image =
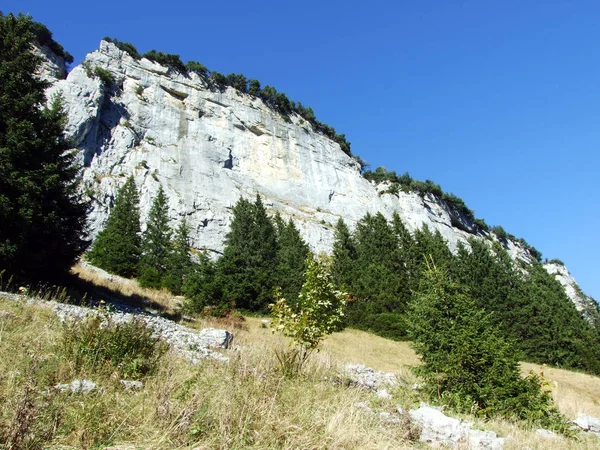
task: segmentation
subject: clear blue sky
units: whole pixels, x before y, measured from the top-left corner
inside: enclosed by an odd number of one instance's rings
[[[445,191],[456,193],[490,225],[498,224],[538,248],[547,258],[562,258],[585,292],[600,300],[599,178],[600,160],[600,3],[596,1],[380,1],[237,1],[151,2],[21,1],[5,0],[0,7],[4,12],[25,12],[47,25],[59,42],[79,60],[96,48],[103,35],[134,43],[142,53],[153,49],[180,54],[183,60],[194,59],[221,73],[239,72],[273,86],[314,109],[318,118],[346,134],[354,152],[372,164],[439,183]]]

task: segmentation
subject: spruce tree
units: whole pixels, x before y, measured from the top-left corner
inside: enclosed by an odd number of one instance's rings
[[[348,320],[350,325],[373,331],[383,336],[394,338],[402,338],[405,333],[405,326],[403,316],[410,295],[405,265],[401,257],[398,238],[383,215],[379,213],[373,216],[368,214],[357,223],[354,236],[356,244],[357,256],[355,269],[350,293],[359,299],[350,304],[348,310]]]
[[[278,243],[277,248],[277,278],[276,283],[281,289],[281,294],[288,302],[288,304],[294,304],[305,281],[306,261],[310,251],[308,246],[301,236],[295,225],[291,219],[287,223],[280,221],[276,217]]]
[[[147,222],[147,227],[142,236],[142,253],[138,271],[139,275],[138,280],[141,286],[146,287],[158,288],[162,287],[164,279],[166,275],[168,259],[170,255],[171,245],[170,241],[172,232],[169,226],[168,213],[168,201],[163,188],[161,184],[150,210]]]
[[[35,74],[42,60],[31,51],[36,39],[34,32],[37,24],[25,15],[0,14],[0,243],[0,269],[32,279],[51,279],[65,274],[77,258],[89,246],[85,238],[87,206],[78,193],[78,167],[75,163],[76,157],[63,137],[65,119],[60,98],[55,98],[50,108],[46,107],[45,89],[49,85]]]
[[[206,250],[204,250],[198,256],[199,260],[198,264],[192,264],[188,273],[183,281],[182,290],[187,299],[187,308],[194,312],[207,313],[218,316],[228,313],[235,304],[230,301],[226,301],[223,295],[222,280],[217,272],[217,265],[210,259]]]
[[[239,308],[255,311],[266,311],[267,305],[273,301],[273,290],[276,282],[277,252],[277,242],[275,229],[271,220],[266,213],[261,197],[258,194],[254,204],[242,198],[238,202],[233,209],[233,217],[230,230],[226,237],[224,253],[217,263],[217,277],[223,288],[223,293],[225,301],[232,301]]]
[[[138,268],[141,252],[140,220],[139,207],[139,198],[133,177],[131,175],[118,191],[114,205],[110,212],[105,228],[99,232],[90,251],[87,255],[87,259],[94,265],[115,274],[127,277],[135,277],[138,273]]]
[[[561,424],[561,418],[548,392],[542,390],[539,378],[533,375],[525,379],[520,377],[518,356],[514,351],[514,344],[504,339],[489,319],[489,315],[479,308],[462,285],[453,280],[447,268],[436,265],[428,256],[418,290],[409,308],[409,331],[416,350],[424,363],[415,370],[425,381],[424,389],[433,399],[460,411],[485,416],[501,416],[533,422],[543,426],[552,427]]]
[[[163,285],[173,293],[177,295],[182,294],[182,288],[184,280],[189,273],[193,265],[190,253],[190,247],[189,228],[186,223],[185,219],[182,219],[179,225],[175,231],[171,245],[170,254],[167,261],[167,271],[165,276]]]
[[[354,279],[354,273],[357,255],[355,242],[348,227],[342,218],[339,218],[335,228],[333,248],[332,251],[333,260],[332,267],[332,276],[337,285],[346,290],[351,291],[351,287]]]

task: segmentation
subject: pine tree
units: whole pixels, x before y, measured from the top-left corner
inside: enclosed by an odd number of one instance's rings
[[[200,263],[192,265],[186,277],[183,282],[182,290],[188,301],[187,308],[194,312],[210,313],[217,316],[225,314],[235,305],[231,302],[226,301],[223,296],[222,281],[217,272],[217,266],[209,257],[205,249],[198,255]]]
[[[277,252],[277,242],[275,229],[271,220],[266,213],[261,197],[257,195],[255,204],[241,198],[233,209],[233,217],[230,230],[226,237],[224,252],[217,265],[217,277],[222,286],[225,300],[234,302],[236,307],[256,311],[266,311],[267,305],[273,301],[273,290],[276,282]]]
[[[291,219],[287,223],[280,221],[276,217],[278,243],[277,260],[277,277],[276,284],[280,287],[283,297],[287,299],[289,304],[293,304],[298,297],[305,280],[306,262],[307,258],[310,253],[309,247],[303,239],[295,225]]]
[[[339,218],[335,230],[333,247],[332,252],[333,257],[332,272],[333,278],[337,285],[344,289],[351,291],[351,287],[354,279],[354,271],[357,257],[356,246],[351,233],[348,227],[342,218]]]
[[[65,120],[60,98],[54,98],[51,108],[46,108],[45,88],[49,85],[35,75],[42,60],[30,51],[36,39],[34,32],[36,25],[28,16],[5,15],[0,14],[0,174],[0,269],[33,279],[50,279],[65,274],[77,258],[89,246],[85,238],[87,206],[78,193],[78,170],[75,154],[69,151],[69,146],[62,136]]]
[[[139,266],[139,275],[138,280],[141,286],[146,287],[161,288],[166,275],[168,259],[170,255],[171,245],[170,239],[172,233],[168,221],[168,202],[163,188],[161,184],[150,210],[147,222],[147,227],[142,236],[142,254]]]
[[[408,319],[410,336],[414,342],[414,348],[421,357],[423,365],[415,369],[425,382],[424,390],[433,398],[462,412],[473,413],[485,416],[502,416],[534,422],[544,426],[555,426],[562,421],[549,393],[542,390],[539,378],[533,375],[523,380],[519,373],[518,356],[514,351],[514,344],[504,339],[489,320],[489,315],[477,306],[463,286],[452,279],[447,268],[436,266],[431,258],[427,258],[426,264],[417,293],[410,306]]]
[[[373,216],[368,214],[357,223],[354,236],[356,243],[357,256],[351,289],[351,293],[359,299],[348,307],[348,320],[351,325],[370,330],[387,337],[400,338],[405,334],[405,327],[403,315],[410,296],[405,266],[401,256],[398,239],[384,216],[379,213]]]
[[[189,228],[186,223],[185,219],[182,219],[175,232],[172,242],[167,264],[167,272],[165,276],[163,285],[173,293],[177,295],[182,294],[182,288],[184,280],[189,273],[193,265],[190,253],[190,247]]]
[[[97,236],[91,249],[87,256],[88,260],[93,264],[112,273],[127,277],[135,277],[138,272],[138,268],[141,252],[139,198],[134,180],[131,175],[119,190],[105,227]]]

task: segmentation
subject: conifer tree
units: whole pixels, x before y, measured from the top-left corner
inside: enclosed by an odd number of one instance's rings
[[[91,263],[109,272],[126,277],[135,277],[138,273],[138,268],[141,252],[139,198],[134,180],[131,175],[118,191],[113,208],[110,212],[105,228],[99,232],[87,257]]]
[[[271,220],[266,213],[261,197],[258,194],[254,204],[241,198],[233,209],[233,217],[230,230],[226,237],[224,252],[217,265],[217,277],[222,286],[225,300],[234,302],[236,307],[256,311],[266,311],[267,305],[273,301],[273,290],[276,282],[277,252],[277,243],[275,229]]]
[[[150,210],[147,222],[147,227],[142,236],[142,254],[139,267],[139,283],[144,287],[160,288],[166,275],[168,259],[170,255],[171,245],[170,239],[172,233],[168,223],[168,205],[167,198],[161,185],[154,200]]]
[[[182,219],[179,225],[175,231],[171,246],[170,253],[167,262],[167,272],[164,279],[164,286],[177,296],[181,294],[184,280],[190,271],[193,265],[190,253],[190,247],[189,228],[186,223],[185,219]]]
[[[35,279],[51,279],[65,274],[76,259],[89,246],[85,238],[87,206],[78,193],[78,168],[75,155],[63,137],[65,119],[60,98],[54,98],[51,108],[46,108],[45,88],[49,85],[35,74],[42,60],[31,51],[36,39],[34,31],[38,25],[29,16],[9,14],[5,16],[0,13],[0,239],[0,269]]]
[[[235,306],[232,302],[228,302],[224,299],[222,285],[222,278],[218,278],[217,265],[210,258],[205,250],[198,255],[199,260],[198,264],[192,264],[188,273],[183,282],[182,291],[188,300],[187,306],[191,311],[198,312],[206,312],[217,316],[225,313]]]
[[[357,223],[355,233],[357,256],[351,289],[351,293],[360,300],[351,303],[348,309],[348,319],[350,324],[365,329],[369,329],[387,337],[399,338],[403,336],[405,327],[402,315],[409,300],[409,293],[405,266],[401,256],[398,238],[383,215],[379,213],[373,216],[368,214]]]
[[[339,218],[335,230],[333,247],[332,252],[333,257],[332,270],[332,276],[337,285],[347,290],[351,291],[351,287],[354,279],[353,273],[354,273],[357,255],[356,250],[356,246],[351,233],[348,227],[342,218]]]
[[[306,262],[307,258],[310,253],[309,247],[303,239],[295,225],[291,219],[286,223],[276,218],[278,243],[277,248],[277,277],[276,284],[281,288],[281,292],[291,305],[297,299],[305,280]]]
[[[535,422],[543,426],[555,426],[562,421],[549,393],[542,390],[539,378],[533,375],[524,380],[519,374],[518,355],[514,352],[513,343],[504,339],[489,320],[489,315],[479,308],[462,285],[452,279],[447,268],[436,266],[431,258],[427,258],[426,263],[416,296],[411,303],[408,323],[410,335],[414,342],[414,347],[424,363],[416,369],[425,382],[425,391],[437,400],[462,412],[473,413],[485,416],[502,416]]]

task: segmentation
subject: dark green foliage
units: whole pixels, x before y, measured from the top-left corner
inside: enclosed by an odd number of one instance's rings
[[[501,245],[497,244],[493,247],[493,252],[482,242],[472,239],[470,243],[470,252],[465,248],[459,248],[458,259],[454,269],[458,280],[468,288],[471,296],[479,307],[490,313],[489,321],[502,332],[504,336],[513,340],[526,359],[556,366],[581,369],[596,374],[600,369],[600,362],[597,356],[600,352],[599,342],[594,329],[590,325],[576,310],[571,301],[567,298],[561,285],[538,263],[528,267],[529,275],[524,276],[515,267],[509,255]]]
[[[342,290],[348,290],[352,284],[354,276],[355,263],[357,258],[357,252],[355,243],[349,229],[341,217],[336,224],[332,254],[333,258],[332,271],[332,276],[335,283],[342,287]]]
[[[52,33],[46,26],[38,22],[31,21],[31,30],[34,34],[36,39],[40,46],[47,46],[52,50],[54,54],[63,58],[67,64],[71,64],[74,60],[73,56],[63,48],[63,46],[54,40]],[[0,15],[2,14],[0,11]]]
[[[506,242],[508,238],[508,233],[504,230],[502,226],[496,225],[491,228],[492,232],[494,232],[499,240],[503,242]]]
[[[281,289],[281,294],[292,306],[296,300],[305,281],[306,261],[310,251],[308,246],[302,238],[297,228],[291,219],[286,223],[282,221],[280,217],[276,217],[275,221],[277,229],[277,278],[276,283]]]
[[[212,262],[205,250],[198,255],[199,263],[192,266],[183,283],[182,290],[188,301],[186,307],[193,312],[202,312],[217,316],[227,314],[235,305],[224,300],[220,280],[218,280],[217,270],[215,262]]]
[[[119,41],[118,39],[108,37],[104,37],[103,40],[107,42],[113,43],[116,47],[123,51],[127,52],[131,57],[137,60],[141,59],[142,57],[135,46],[128,42]]]
[[[109,272],[128,277],[135,277],[138,272],[138,266],[141,254],[140,220],[139,209],[139,198],[133,177],[129,177],[118,193],[104,229],[98,233],[91,250],[87,255],[87,259],[93,264]]]
[[[256,97],[260,95],[261,90],[261,86],[259,81],[255,79],[251,79],[249,82],[248,87],[248,94]]]
[[[167,346],[156,337],[152,336],[153,330],[147,326],[142,319],[136,319],[123,323],[117,323],[105,315],[99,314],[88,317],[85,321],[69,321],[65,323],[62,337],[58,347],[58,353],[69,361],[73,365],[75,370],[84,373],[94,371],[109,374],[117,373],[119,378],[140,378],[155,372],[160,359],[166,352]]]
[[[220,89],[224,89],[227,85],[227,78],[222,74],[216,71],[212,71],[210,77],[211,81],[213,85]]]
[[[204,65],[198,62],[190,60],[185,65],[186,70],[189,72],[194,72],[201,76],[205,78],[208,77],[209,71]]]
[[[109,86],[114,83],[114,78],[110,71],[101,67],[97,66],[94,69],[94,74],[104,85]]]
[[[41,60],[31,52],[31,46],[35,40],[34,30],[41,30],[28,16],[20,15],[16,17],[11,14],[5,16],[0,14],[0,240],[0,269],[35,279],[48,279],[63,275],[89,244],[84,238],[87,207],[78,193],[78,169],[75,153],[69,151],[69,144],[62,137],[65,121],[60,97],[55,98],[50,108],[46,108],[45,88],[48,84],[34,75]]]
[[[562,265],[560,266],[565,266],[564,262],[561,260],[556,258],[551,260],[546,260],[546,263],[553,264]]]
[[[490,322],[489,317],[470,297],[465,289],[451,278],[447,269],[435,266],[429,257],[409,313],[410,335],[413,340],[415,349],[422,359],[423,365],[418,367],[417,371],[425,381],[425,391],[433,398],[462,412],[473,413],[487,417],[498,416],[527,421],[542,426],[556,428],[565,424],[552,401],[550,394],[542,389],[541,380],[534,376],[524,379],[520,377],[517,357],[513,349],[513,343],[504,339]]]
[[[171,243],[170,253],[167,259],[166,269],[166,273],[163,279],[163,286],[170,290],[173,294],[180,295],[182,294],[183,283],[193,266],[190,253],[190,246],[189,229],[184,219],[183,219],[175,231],[174,237]]]
[[[248,86],[248,82],[246,78],[243,74],[236,74],[232,73],[227,76],[227,85],[237,90],[242,93],[247,93]]]
[[[356,246],[356,255],[351,282],[349,286],[350,293],[357,299],[349,305],[347,316],[348,324],[352,326],[373,331],[387,337],[399,338],[403,336],[400,316],[404,311],[409,299],[408,280],[403,257],[400,250],[398,237],[388,223],[384,216],[379,213],[373,216],[368,214],[357,223],[353,238]],[[395,335],[389,335],[390,328],[399,333]],[[382,314],[386,318],[378,318]],[[391,317],[394,323],[390,324]]]
[[[158,288],[162,287],[167,271],[167,265],[171,251],[171,232],[168,221],[168,207],[167,198],[161,185],[151,207],[147,222],[147,227],[142,236],[142,253],[138,269],[138,281],[142,287],[149,287]]]
[[[181,60],[179,54],[169,54],[154,50],[151,50],[142,55],[142,57],[168,67],[182,73],[186,73],[186,66]]]
[[[277,245],[275,229],[264,208],[261,198],[258,194],[254,204],[244,199],[240,199],[233,209],[233,215],[230,231],[226,236],[224,253],[217,263],[218,279],[222,286],[224,298],[227,303],[233,302],[237,308],[255,311],[266,311],[267,305],[273,301],[273,290],[276,282],[277,256]]]

